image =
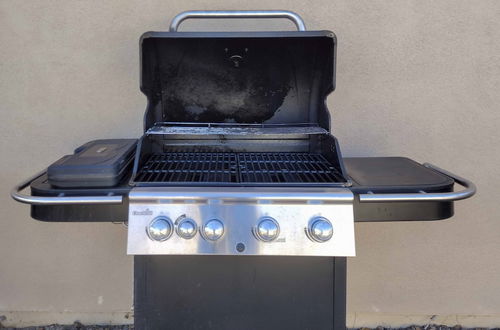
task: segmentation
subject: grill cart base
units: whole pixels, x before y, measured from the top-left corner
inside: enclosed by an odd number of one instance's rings
[[[346,315],[345,303],[346,295],[346,258],[313,257],[213,256],[134,256],[134,316],[136,329],[219,329],[238,330],[315,329],[345,329]]]

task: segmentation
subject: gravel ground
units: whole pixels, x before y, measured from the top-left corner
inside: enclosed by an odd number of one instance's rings
[[[387,328],[379,326],[380,327],[374,328],[358,328],[355,330],[411,330],[500,330],[500,328],[465,328],[459,325],[452,327],[447,326],[443,325],[439,325],[431,324],[433,325],[418,326],[414,326],[399,328]]]
[[[71,325],[56,325],[38,326],[34,327],[16,328],[11,328],[3,327],[0,323],[0,329],[3,330],[132,330],[135,328],[130,325],[116,325],[112,326],[92,325],[84,325],[80,323],[76,322]]]
[[[128,325],[103,326],[97,325],[83,325],[79,323],[75,323],[71,325],[53,325],[33,327],[19,328],[9,328],[3,327],[0,323],[0,329],[5,330],[133,330],[134,326]],[[458,325],[453,327],[450,327],[442,325],[427,325],[423,326],[412,326],[404,328],[386,328],[382,327],[372,328],[358,328],[354,330],[424,330],[500,330],[500,327],[494,328],[464,328]]]

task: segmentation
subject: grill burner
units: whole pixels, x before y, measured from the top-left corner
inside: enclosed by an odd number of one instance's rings
[[[170,182],[183,183],[187,182],[210,183],[257,183],[261,184],[290,183],[336,183],[344,181],[342,176],[328,160],[322,154],[306,153],[274,153],[268,152],[264,153],[196,152],[170,152],[162,154],[151,154],[137,175],[136,182]]]

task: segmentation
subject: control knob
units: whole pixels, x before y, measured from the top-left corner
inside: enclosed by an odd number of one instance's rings
[[[215,241],[219,239],[223,236],[224,232],[224,227],[223,223],[219,220],[215,219],[211,219],[213,220],[210,220],[204,225],[202,230],[202,234],[204,238],[211,241]]]
[[[196,223],[191,219],[188,218],[184,218],[178,222],[176,230],[178,236],[185,239],[190,239],[194,237],[196,235],[197,227]]]
[[[309,238],[317,242],[325,242],[331,239],[333,232],[333,227],[330,221],[323,217],[317,217],[312,219],[310,223],[309,227],[307,231]]]
[[[165,241],[171,237],[173,230],[173,226],[171,221],[169,218],[162,216],[153,219],[146,229],[148,235],[151,240],[158,241]]]
[[[274,240],[279,236],[280,232],[280,228],[278,222],[274,219],[270,217],[265,217],[260,221],[254,229],[254,233],[257,239],[266,242],[270,242]]]

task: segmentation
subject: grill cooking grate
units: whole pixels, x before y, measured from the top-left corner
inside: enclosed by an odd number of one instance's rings
[[[152,154],[146,162],[138,174],[136,181],[143,182],[237,182],[237,161],[236,154],[232,153],[194,153],[170,152],[163,154]]]
[[[224,152],[220,153],[206,152],[170,152],[163,154],[151,154],[136,176],[135,182],[162,183],[168,182],[183,183],[193,182],[204,183],[329,183],[344,182],[342,176],[328,160],[320,154],[300,153],[234,153]]]
[[[263,182],[276,183],[318,183],[339,182],[339,176],[334,167],[320,154],[296,153],[238,153],[239,174],[240,182],[250,182],[259,183]]]

